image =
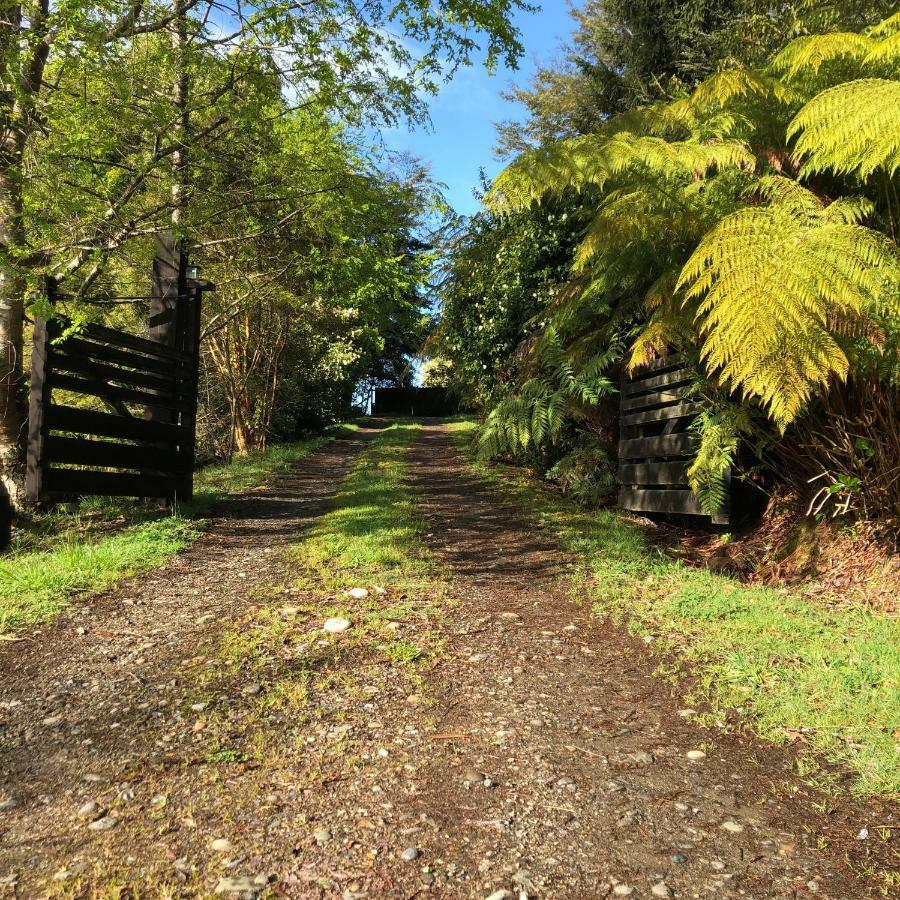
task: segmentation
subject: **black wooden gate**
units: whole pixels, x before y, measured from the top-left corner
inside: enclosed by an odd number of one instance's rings
[[[26,489],[29,500],[56,501],[83,495],[148,497],[187,500],[191,498],[195,448],[201,300],[203,291],[213,286],[186,278],[186,259],[172,257],[175,244],[168,241],[168,259],[159,257],[154,265],[154,295],[151,300],[150,339],[91,323],[73,331],[65,317],[35,321],[31,374]]]
[[[688,428],[702,406],[688,395],[696,374],[680,356],[670,356],[646,367],[640,374],[624,380],[622,390],[619,455],[619,507],[633,511],[704,516],[704,512],[689,486],[686,471],[697,444],[697,438]],[[730,519],[730,500],[711,520],[716,524],[728,524]],[[730,473],[726,473],[726,482],[730,482]]]

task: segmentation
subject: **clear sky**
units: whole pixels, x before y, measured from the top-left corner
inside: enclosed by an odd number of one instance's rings
[[[544,0],[538,13],[518,13],[515,21],[521,32],[525,51],[516,71],[501,67],[491,76],[479,65],[459,71],[451,82],[445,85],[437,97],[430,99],[431,129],[420,127],[410,132],[405,126],[383,131],[384,142],[390,150],[407,151],[421,158],[430,165],[434,179],[447,185],[446,196],[458,213],[471,214],[479,207],[472,190],[479,186],[479,168],[484,166],[489,178],[502,167],[493,156],[492,149],[496,142],[494,123],[519,117],[520,107],[501,98],[500,93],[514,83],[524,85],[538,63],[545,64],[555,57],[560,46],[569,36],[572,26],[566,0]]]

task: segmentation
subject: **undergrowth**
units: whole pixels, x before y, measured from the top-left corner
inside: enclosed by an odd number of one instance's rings
[[[698,679],[692,702],[710,701],[714,719],[724,719],[727,710],[737,709],[760,735],[775,742],[801,742],[806,752],[799,759],[805,775],[816,774],[816,754],[854,772],[853,789],[856,793],[900,796],[900,761],[897,756],[900,721],[900,621],[860,608],[833,610],[783,589],[745,586],[726,576],[687,567],[646,542],[641,528],[612,510],[583,510],[525,476],[520,470],[480,464],[472,460],[473,469],[522,504],[582,563],[578,594],[590,597],[598,611],[626,623],[635,632],[653,638],[657,646],[683,662]],[[474,423],[460,422],[451,425],[456,440],[471,454]],[[824,784],[830,778],[821,770],[816,779]]]
[[[76,594],[90,594],[102,591],[127,576],[159,565],[195,539],[203,530],[203,519],[218,501],[264,484],[285,471],[291,464],[331,439],[326,435],[236,456],[231,464],[210,466],[195,473],[194,500],[169,511],[156,504],[109,498],[85,498],[71,512],[62,508],[20,519],[11,551],[0,558],[0,634],[47,620],[64,608]]]

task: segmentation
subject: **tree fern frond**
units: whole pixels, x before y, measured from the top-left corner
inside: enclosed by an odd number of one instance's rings
[[[802,172],[806,175],[829,170],[837,174],[855,173],[864,179],[877,169],[882,169],[891,177],[900,167],[900,81],[870,78],[843,83],[819,93],[800,110],[788,127],[788,138],[796,138],[795,148],[798,156],[804,161]]]
[[[498,175],[491,189],[485,197],[485,204],[496,211],[512,211],[524,209],[548,193],[558,193],[568,188],[581,189],[588,185],[603,187],[612,177],[643,169],[665,177],[704,175],[713,169],[734,168],[753,168],[756,159],[744,142],[734,140],[686,141],[668,141],[659,137],[619,132],[609,138],[601,134],[582,136],[562,141],[524,154]]]
[[[774,202],[766,207],[749,207],[725,217],[705,236],[682,270],[679,282],[688,299],[699,300],[696,313],[703,337],[702,357],[723,383],[759,398],[779,426],[784,428],[804,406],[814,386],[826,383],[832,376],[845,377],[848,365],[846,356],[828,326],[829,318],[837,313],[856,313],[878,308],[889,294],[889,285],[900,278],[900,258],[896,249],[883,235],[834,216],[813,195],[797,185],[789,188],[786,179],[769,179],[764,187]]]
[[[772,97],[785,105],[799,100],[798,92],[786,82],[759,71],[748,69],[732,69],[715,73],[700,84],[690,97],[690,103],[696,110],[705,111],[726,107],[733,99],[751,96]]]
[[[834,32],[836,33],[805,36],[792,41],[772,60],[772,67],[775,71],[783,73],[790,79],[805,71],[817,73],[823,64],[832,60],[843,58],[862,61],[872,48],[873,41],[865,35],[853,32]]]
[[[859,196],[838,198],[826,207],[823,212],[825,221],[844,224],[857,224],[873,213],[875,208],[874,202],[868,198]]]
[[[776,205],[789,210],[795,215],[814,216],[822,211],[824,204],[819,197],[810,191],[795,180],[781,175],[768,175],[760,178],[746,190],[748,195],[757,194],[772,205]]]
[[[644,308],[648,311],[652,312],[659,309],[664,305],[669,305],[673,298],[678,277],[678,272],[668,268],[657,278],[646,292],[644,298]]]
[[[634,341],[630,350],[626,363],[626,372],[630,374],[653,361],[666,355],[667,350],[677,335],[677,330],[673,325],[672,321],[664,317],[652,319]]]
[[[876,39],[881,39],[895,35],[900,34],[900,10],[891,16],[867,29],[867,35]]]
[[[751,432],[750,418],[746,409],[735,405],[730,405],[723,408],[705,410],[693,423],[691,428],[701,439],[695,458],[687,470],[689,483],[705,514],[714,515],[724,506],[726,498],[725,472],[733,463],[742,435]]]
[[[863,61],[864,66],[872,68],[895,64],[900,60],[900,29],[873,42]]]
[[[833,311],[828,318],[828,328],[836,334],[853,339],[861,339],[872,346],[880,350],[885,346],[886,336],[884,329],[868,315],[854,310]]]

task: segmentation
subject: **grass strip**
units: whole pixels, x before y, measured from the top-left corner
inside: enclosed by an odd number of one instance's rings
[[[437,562],[422,542],[423,527],[407,477],[404,455],[420,431],[417,423],[396,424],[372,440],[341,484],[330,508],[291,550],[300,571],[289,583],[257,586],[253,606],[222,633],[214,656],[218,665],[203,666],[192,702],[211,703],[204,732],[209,742],[208,763],[229,763],[250,758],[263,765],[279,764],[285,751],[294,765],[298,750],[290,744],[304,723],[348,720],[373,698],[365,690],[377,684],[385,691],[403,691],[410,708],[426,704],[422,667],[441,650],[444,588]],[[214,700],[223,693],[222,679],[237,685],[251,681],[261,686],[254,708],[242,718],[243,733],[238,733],[228,710],[219,709]],[[357,764],[347,745],[317,742],[314,780],[337,765],[342,771]],[[328,618],[345,618],[350,627],[332,635],[322,628]],[[277,735],[271,728],[271,715],[290,715],[290,727]],[[309,745],[303,743],[303,756],[312,761]]]
[[[211,466],[196,472],[194,502],[180,505],[174,513],[146,504],[101,498],[85,498],[72,513],[55,511],[31,518],[9,553],[0,558],[0,633],[45,621],[67,606],[74,595],[99,593],[128,575],[157,566],[195,539],[203,529],[202,517],[220,500],[270,482],[288,469],[290,465],[331,439],[329,434],[235,457],[231,464]]]
[[[422,525],[412,491],[406,481],[405,452],[422,429],[418,423],[394,424],[375,439],[340,486],[332,510],[318,521],[297,551],[308,577],[331,590],[369,585],[411,591],[429,583],[434,563],[421,540]]]
[[[711,702],[714,720],[724,720],[727,709],[737,709],[756,732],[775,743],[800,741],[808,752],[800,755],[802,774],[826,785],[834,781],[816,766],[817,753],[855,774],[851,788],[858,794],[900,795],[900,621],[859,608],[832,610],[783,589],[745,586],[733,578],[686,566],[647,543],[641,528],[613,510],[581,509],[516,469],[475,462],[470,439],[477,425],[470,421],[450,425],[459,446],[465,448],[474,472],[496,485],[538,519],[583,566],[579,594],[589,597],[597,610],[627,623],[632,632],[650,636],[674,659],[682,661],[699,680],[690,702]]]

